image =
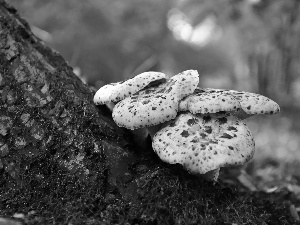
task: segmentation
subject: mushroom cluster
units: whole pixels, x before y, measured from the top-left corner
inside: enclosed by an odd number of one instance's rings
[[[112,113],[113,119],[118,126],[133,130],[142,128],[146,128],[151,136],[153,149],[163,161],[173,164],[177,163],[181,164],[191,173],[204,175],[208,179],[217,181],[220,167],[243,165],[253,157],[255,148],[254,139],[249,129],[242,120],[252,115],[259,114],[273,114],[278,113],[280,109],[278,104],[265,96],[253,93],[219,89],[203,88],[198,88],[199,76],[197,70],[188,70],[169,78],[161,72],[146,72],[125,81],[106,85],[99,89],[94,96],[94,104],[102,104],[115,103]]]

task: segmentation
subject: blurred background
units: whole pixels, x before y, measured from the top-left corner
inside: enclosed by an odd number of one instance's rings
[[[73,68],[75,73],[89,85],[98,88],[107,83],[120,81],[146,71],[162,71],[171,76],[186,69],[197,69],[200,75],[200,86],[205,87],[234,89],[255,92],[269,97],[279,103],[282,109],[280,115],[270,116],[253,116],[246,121],[255,136],[256,142],[256,154],[254,159],[248,166],[247,171],[252,180],[253,188],[271,191],[287,188],[300,195],[300,124],[299,120],[300,82],[300,1],[296,0],[132,0],[51,0],[9,0],[30,24],[32,31],[49,46],[61,53]]]

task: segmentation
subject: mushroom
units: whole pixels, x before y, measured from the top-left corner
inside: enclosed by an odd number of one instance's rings
[[[151,72],[145,72],[138,75],[125,81],[114,83],[107,84],[100,88],[96,93],[93,100],[96,105],[105,105],[112,111],[116,103],[122,100],[127,97],[132,95],[146,87],[149,87],[157,85],[166,81],[167,76],[163,73],[150,71]],[[144,148],[145,146],[145,141],[149,133],[147,129],[138,129],[133,131],[135,142],[140,146]]]
[[[137,92],[142,89],[148,85],[152,82],[156,81],[160,81],[162,82],[166,80],[166,76],[164,73],[156,72],[145,72],[143,73],[138,75],[132,78],[125,81],[115,83],[111,83],[104,86],[99,89],[94,96],[94,103],[97,105],[102,105],[107,104],[113,102],[117,102]]]
[[[239,111],[234,114],[239,118],[244,119],[253,115],[260,114],[275,114],[279,113],[280,109],[279,105],[274,101],[262,95],[261,95],[254,93],[244,92],[232,90],[227,90],[225,91],[232,95],[239,101],[242,110]]]
[[[252,115],[259,114],[273,114],[278,113],[280,109],[278,104],[272,100],[264,96],[258,94],[246,92],[237,91],[233,90],[217,89],[205,88],[197,88],[194,93],[188,96],[181,101],[179,105],[179,111],[189,111],[194,114],[199,113],[214,113],[222,111],[231,111],[236,116],[241,119],[244,119]]]
[[[179,101],[185,97],[193,93],[199,82],[199,76],[196,70],[188,70],[172,77],[164,83],[157,85],[159,86],[148,87],[126,98],[115,105],[112,115],[113,119],[118,126],[133,130],[143,127],[149,127],[164,123],[165,122],[175,118],[177,114],[178,110]]]
[[[113,119],[118,126],[137,131],[135,134],[143,133],[138,130],[146,128],[151,135],[153,149],[163,161],[173,164],[180,163],[190,172],[200,174],[210,180],[216,181],[221,167],[244,164],[252,158],[254,153],[254,140],[249,128],[240,120],[255,114],[271,114],[278,113],[280,109],[277,103],[266,97],[258,94],[228,90],[197,87],[199,80],[199,76],[196,70],[187,70],[168,79],[158,73],[144,73],[131,80],[108,85],[96,93],[94,100],[96,104],[101,104],[119,101],[112,110]],[[149,74],[149,78],[143,77]]]
[[[181,101],[179,105],[179,110],[182,111],[189,111],[194,114],[201,113],[203,114],[208,113],[214,113],[222,111],[235,111],[239,109],[240,105],[238,101],[235,97],[228,93],[214,89],[208,89],[200,88],[198,87],[194,92],[194,93],[188,96]]]
[[[186,169],[195,174],[206,174],[210,172],[208,179],[217,180],[219,169],[221,167],[243,165],[253,157],[254,151],[254,140],[252,134],[244,123],[233,115],[226,116],[222,116],[215,114],[193,114],[187,112],[182,113],[173,120],[166,123],[164,127],[155,134],[153,138],[152,145],[153,149],[162,160],[171,164],[179,163],[183,165]]]

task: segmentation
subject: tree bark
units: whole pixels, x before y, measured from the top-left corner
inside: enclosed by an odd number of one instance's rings
[[[23,213],[21,221],[27,224],[198,224],[224,224],[230,218],[230,223],[240,223],[251,217],[252,223],[262,224],[272,216],[279,221],[288,221],[285,215],[285,208],[278,213],[275,205],[262,203],[246,194],[242,195],[235,190],[220,183],[214,185],[186,172],[178,165],[168,165],[160,161],[154,153],[145,149],[139,150],[133,143],[131,134],[115,125],[106,107],[96,107],[93,103],[93,93],[73,74],[72,70],[60,55],[49,48],[33,35],[27,23],[19,17],[15,9],[9,6],[4,0],[0,0],[0,177],[0,216],[11,217],[16,213]]]
[[[130,136],[112,122],[109,112],[105,107],[95,107],[92,101],[93,95],[89,88],[85,85],[73,74],[72,70],[60,55],[46,46],[32,34],[27,23],[17,15],[15,9],[8,6],[5,2],[1,1],[0,16],[0,95],[0,132],[1,166],[9,175],[17,181],[31,163],[45,157],[55,161],[62,167],[70,169],[78,175],[85,177],[94,172],[88,168],[94,163],[93,157],[97,157],[101,164],[105,162],[105,157],[110,148],[125,151],[126,140]],[[107,166],[103,165],[104,171]]]
[[[21,190],[34,187],[30,182],[35,182],[37,186],[52,179],[63,179],[59,185],[64,185],[65,180],[79,181],[83,180],[90,184],[97,181],[100,195],[104,196],[109,183],[116,186],[115,180],[117,176],[126,179],[130,178],[126,165],[135,158],[129,148],[131,140],[130,134],[119,128],[113,123],[108,109],[104,107],[96,107],[93,103],[93,93],[73,74],[72,70],[60,55],[49,48],[33,35],[28,24],[17,14],[15,9],[11,7],[3,1],[0,1],[0,163],[2,188]],[[1,196],[1,207],[5,206],[14,193],[9,193]],[[12,209],[24,211],[22,207]],[[9,209],[7,213],[15,213]]]

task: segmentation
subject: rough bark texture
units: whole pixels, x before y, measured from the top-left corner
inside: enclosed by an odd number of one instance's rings
[[[95,107],[92,101],[93,93],[76,77],[60,55],[47,47],[32,34],[27,23],[19,17],[15,10],[2,0],[0,0],[0,177],[0,217],[11,217],[16,213],[23,213],[21,222],[27,224],[234,224],[265,224],[271,222],[282,224],[290,222],[287,211],[287,206],[283,205],[279,208],[259,200],[247,194],[241,194],[234,189],[219,183],[215,185],[206,182],[184,171],[181,166],[162,163],[153,153],[139,154],[134,153],[130,134],[116,126],[111,120],[109,111],[104,107]]]

